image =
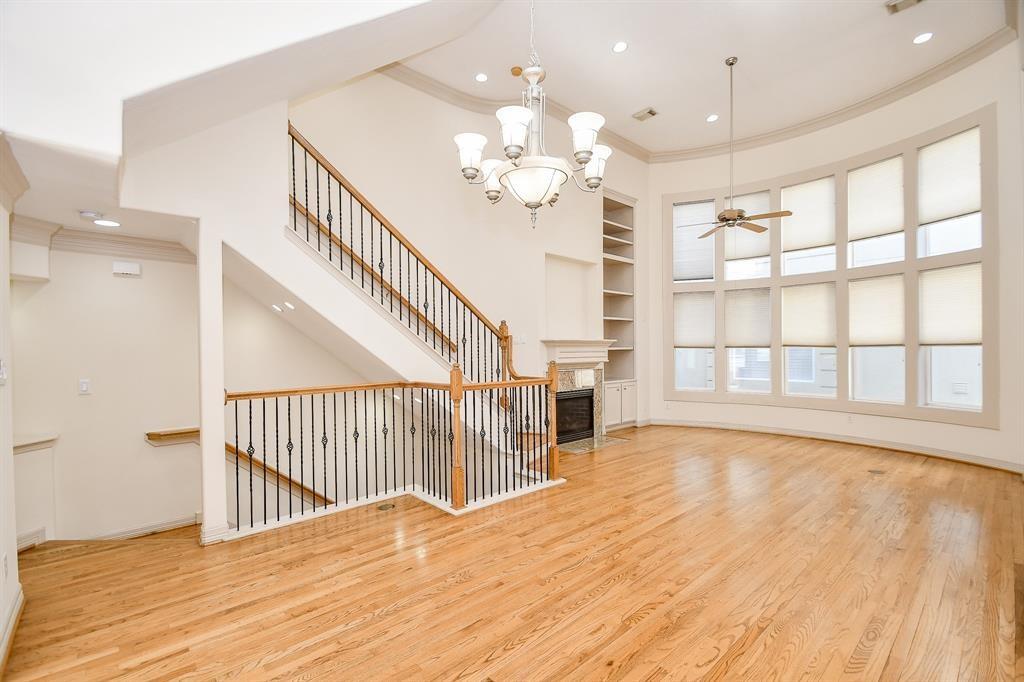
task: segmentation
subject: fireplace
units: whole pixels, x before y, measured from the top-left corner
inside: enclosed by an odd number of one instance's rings
[[[556,406],[557,442],[560,444],[594,437],[594,388],[560,391],[556,395]]]

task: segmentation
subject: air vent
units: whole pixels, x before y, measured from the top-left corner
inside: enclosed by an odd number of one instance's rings
[[[885,3],[885,7],[889,14],[894,14],[903,11],[923,2],[923,0],[887,0]]]
[[[648,107],[633,114],[632,117],[640,121],[644,121],[658,115],[657,111],[651,107]]]

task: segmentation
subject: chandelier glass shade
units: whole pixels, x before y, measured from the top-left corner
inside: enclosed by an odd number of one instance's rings
[[[507,192],[531,211],[532,222],[536,224],[537,210],[546,204],[553,206],[558,199],[561,188],[571,177],[580,190],[594,193],[602,184],[607,161],[613,151],[609,147],[597,143],[598,134],[605,122],[604,116],[591,112],[580,112],[569,116],[574,164],[561,157],[547,155],[544,143],[546,99],[541,83],[546,75],[533,48],[533,8],[531,3],[531,64],[521,72],[527,84],[522,96],[522,104],[502,107],[496,110],[504,159],[484,158],[483,151],[488,139],[481,134],[462,133],[454,137],[463,176],[470,184],[483,185],[485,195],[491,203],[498,203]]]

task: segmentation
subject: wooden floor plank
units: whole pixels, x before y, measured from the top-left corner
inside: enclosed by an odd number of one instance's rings
[[[211,679],[635,679],[864,680],[901,679],[1024,680],[1024,501],[1024,484],[1013,474],[905,453],[784,436],[675,427],[648,427],[616,433],[627,441],[588,454],[563,456],[564,485],[455,518],[411,498],[399,498],[388,512],[368,506],[225,544],[200,548],[194,526],[127,541],[49,542],[19,555],[27,603],[7,668],[8,679]]]

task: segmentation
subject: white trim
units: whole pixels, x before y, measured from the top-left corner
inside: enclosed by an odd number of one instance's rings
[[[955,56],[895,86],[855,103],[806,121],[772,131],[736,140],[734,144],[735,151],[746,150],[795,138],[860,116],[908,96],[950,76],[994,53],[1018,38],[1009,11],[1006,25]],[[479,113],[492,114],[496,108],[510,102],[482,98],[465,93],[400,63],[394,63],[376,71],[397,81],[455,106]],[[711,157],[728,153],[729,145],[725,143],[683,149],[654,152],[605,127],[601,132],[602,138],[612,146],[641,160],[653,164]],[[548,98],[548,113],[559,120],[566,120],[571,110]]]
[[[52,236],[62,227],[58,224],[17,214],[13,214],[11,222],[11,230],[10,237],[11,241],[15,241],[49,247]]]
[[[210,527],[204,523],[201,527],[200,538],[200,545],[206,545],[213,544],[227,540],[231,529],[226,523],[222,525]]]
[[[29,548],[42,544],[47,540],[45,527],[42,527],[17,535],[17,550],[19,553]]]
[[[177,242],[81,230],[62,228],[54,234],[51,243],[52,250],[113,256],[120,258],[151,260],[196,264],[195,255]]]
[[[1024,465],[980,456],[934,448],[914,444],[813,431],[741,424],[726,422],[708,422],[695,420],[673,419],[652,419],[645,425],[690,427],[772,434],[821,440],[832,442],[880,448],[913,454],[917,454],[1024,474]]]
[[[0,676],[2,676],[13,644],[14,638],[22,613],[25,603],[25,596],[21,585],[19,581],[14,601],[13,601],[5,620],[2,641],[0,641],[0,670]]]
[[[97,540],[119,540],[135,538],[160,532],[193,525],[197,524],[197,518],[194,513],[188,516],[168,521],[154,523],[134,528],[96,536],[90,539]]]
[[[280,528],[385,501],[407,496],[412,497],[452,516],[459,516],[528,494],[560,485],[566,482],[563,478],[553,480],[501,494],[489,499],[471,503],[462,509],[456,510],[451,507],[450,502],[438,499],[426,493],[420,484],[411,484],[409,489],[396,490],[365,498],[358,501],[337,504],[332,506],[278,521],[274,521],[241,530],[230,529],[222,536],[221,541],[231,541],[259,534],[263,532]]]

